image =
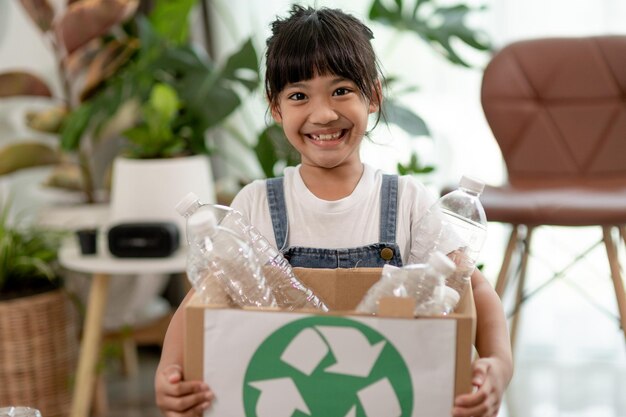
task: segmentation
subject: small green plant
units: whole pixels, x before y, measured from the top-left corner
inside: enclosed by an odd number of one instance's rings
[[[177,92],[169,85],[162,83],[156,83],[152,89],[148,101],[142,105],[140,111],[141,119],[137,125],[123,132],[123,136],[127,138],[129,142],[126,152],[126,156],[134,158],[156,158],[162,156],[174,156],[185,152],[184,144],[172,129],[181,105]]]
[[[0,213],[0,299],[16,298],[45,291],[59,287],[61,283],[57,268],[57,258],[59,245],[67,232],[45,229],[31,225],[25,226],[9,224],[9,204],[5,204]]]
[[[407,164],[397,163],[397,170],[400,175],[422,174],[426,174],[434,171],[435,167],[431,165],[425,165],[419,160],[419,156],[416,152],[412,152],[410,158],[409,162]]]

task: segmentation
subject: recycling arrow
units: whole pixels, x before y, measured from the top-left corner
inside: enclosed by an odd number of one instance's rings
[[[301,331],[289,344],[281,356],[281,360],[308,376],[315,370],[320,362],[327,354],[329,349],[325,342],[317,332],[310,327]]]
[[[387,378],[383,378],[360,390],[357,394],[363,408],[367,417],[400,417],[402,414],[401,406],[394,390],[390,382]]]
[[[279,379],[264,380],[248,383],[253,387],[261,391],[259,399],[256,406],[256,413],[258,417],[291,417],[297,409],[310,416],[310,411],[296,386],[291,378],[277,378]]]
[[[350,375],[360,377],[367,377],[370,373],[380,354],[385,344],[384,340],[372,345],[362,333],[355,328],[330,326],[318,326],[316,328],[320,331],[326,340],[336,360],[335,364],[328,367],[325,371],[339,374]]]

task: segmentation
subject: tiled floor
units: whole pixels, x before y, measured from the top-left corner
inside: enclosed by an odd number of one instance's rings
[[[614,316],[616,311],[614,291],[609,278],[604,249],[600,247],[577,269],[571,270],[568,279],[555,281],[524,304],[515,354],[515,375],[505,397],[505,403],[499,417],[626,417],[626,342]],[[158,348],[142,348],[140,352],[140,372],[138,378],[128,379],[122,377],[115,364],[108,369],[107,374],[110,410],[106,417],[161,416],[154,404],[153,377],[159,354]],[[584,240],[579,233],[571,236],[565,232],[558,233],[538,231],[535,237],[551,249],[543,251],[538,247],[531,261],[528,282],[529,288],[535,288],[561,266],[557,255],[574,250],[597,237],[591,230]],[[486,264],[486,275],[494,277],[499,263]],[[491,242],[497,249],[497,242]],[[509,304],[505,297],[505,306]]]
[[[158,417],[162,416],[159,410],[156,406],[154,396],[154,376],[160,353],[160,348],[156,347],[141,347],[139,350],[139,359],[140,363],[139,372],[136,377],[130,378],[123,376],[118,361],[109,360],[106,373],[108,401],[108,411],[105,417]]]

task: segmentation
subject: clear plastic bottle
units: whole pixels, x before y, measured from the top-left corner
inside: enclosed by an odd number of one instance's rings
[[[200,291],[205,300],[216,296],[215,287],[221,287],[235,305],[261,307],[276,306],[276,301],[269,286],[266,282],[253,250],[250,246],[229,229],[218,226],[216,216],[210,211],[199,211],[189,218],[187,224],[190,242],[187,268],[190,279],[195,288]]]
[[[420,220],[416,231],[414,243],[418,253],[410,261],[418,263],[424,262],[435,251],[439,251],[448,255],[456,265],[456,270],[446,281],[446,285],[459,293],[459,298],[466,289],[485,240],[487,231],[487,219],[479,197],[484,188],[484,183],[480,181],[467,176],[463,176],[457,189],[444,195],[434,204],[429,209]]]
[[[357,307],[356,312],[372,314],[378,314],[379,300],[383,297],[411,297],[415,299],[416,305],[414,315],[428,315],[447,314],[452,311],[453,306],[446,302],[445,296],[445,279],[455,271],[455,264],[445,255],[439,252],[434,252],[426,263],[412,264],[401,267],[385,266],[380,280],[371,287]]]
[[[188,193],[178,204],[176,208],[180,214],[188,219],[196,212],[205,211],[212,211],[216,216],[220,226],[231,230],[252,247],[262,268],[267,284],[271,287],[279,307],[287,310],[304,309],[316,309],[328,312],[327,306],[308,288],[296,277],[288,261],[254,226],[248,223],[238,211],[226,206],[211,204],[202,204],[194,193]]]
[[[387,264],[382,267],[381,278],[369,288],[363,298],[356,307],[356,312],[368,314],[377,314],[378,310],[378,302],[381,297],[388,296],[398,296],[403,297],[409,295],[405,287],[397,284],[397,281],[403,281],[405,272],[401,269],[403,268]],[[396,292],[394,295],[394,289]]]
[[[452,303],[446,296],[446,279],[452,275],[455,271],[456,267],[452,260],[439,251],[434,251],[429,258],[425,268],[421,268],[417,270],[417,274],[409,274],[407,286],[410,294],[416,299],[415,315],[423,315],[446,314],[452,312],[458,300]],[[412,265],[407,265],[407,269],[411,271]],[[420,266],[423,264],[418,264],[415,266]]]
[[[204,244],[201,237],[196,238],[189,235],[189,238],[193,243],[189,245],[187,253],[186,271],[187,277],[195,291],[201,296],[203,303],[207,304],[224,305],[229,305],[232,303],[225,290],[221,282],[213,275],[211,270],[206,265],[207,261],[204,248]]]

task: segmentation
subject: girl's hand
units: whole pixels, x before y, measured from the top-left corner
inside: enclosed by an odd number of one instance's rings
[[[181,367],[178,365],[170,365],[162,370],[157,371],[155,379],[155,387],[156,403],[166,417],[201,417],[204,410],[209,407],[214,396],[207,385],[201,381],[184,381]]]
[[[472,383],[475,389],[472,393],[460,395],[455,399],[454,408],[452,413],[453,417],[496,417],[500,408],[504,391],[506,387],[506,382],[502,376],[500,361],[496,358],[481,358],[472,363]]]

